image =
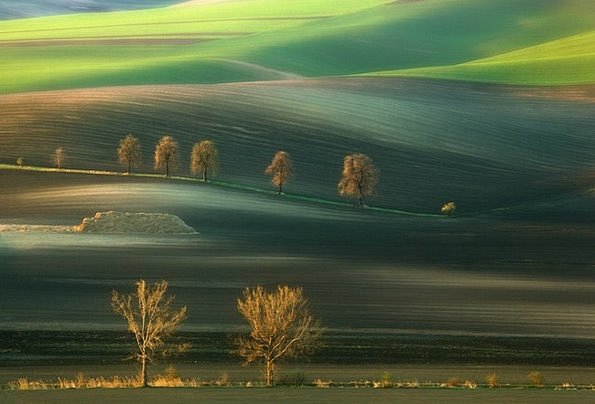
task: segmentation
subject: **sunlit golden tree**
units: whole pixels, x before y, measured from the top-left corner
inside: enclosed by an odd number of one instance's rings
[[[127,136],[119,141],[119,146],[117,152],[118,158],[118,162],[126,167],[127,167],[127,173],[130,174],[132,167],[136,167],[139,165],[141,153],[140,144],[138,139],[129,133]]]
[[[156,354],[164,351],[165,341],[186,317],[187,309],[183,307],[175,311],[169,307],[175,298],[166,295],[168,285],[166,281],[159,281],[150,286],[142,279],[136,283],[136,292],[129,295],[123,295],[116,291],[112,291],[111,304],[114,311],[119,314],[127,321],[128,329],[134,336],[137,350],[133,357],[140,363],[139,378],[145,388],[148,384],[147,371],[147,362],[152,362]]]
[[[161,138],[156,146],[154,156],[154,165],[155,169],[165,168],[165,175],[169,177],[171,167],[172,169],[175,165],[177,160],[178,144],[174,139],[174,138],[168,135],[166,135]]]
[[[272,183],[278,187],[278,194],[281,195],[282,193],[283,187],[289,180],[293,175],[293,166],[292,162],[291,157],[288,152],[282,151],[278,151],[274,156],[271,163],[265,170],[265,174],[272,176]]]
[[[62,146],[61,146],[57,148],[56,148],[52,156],[52,160],[55,167],[59,169],[63,169],[62,168],[66,159],[66,154]]]
[[[213,141],[209,140],[205,140],[194,144],[191,155],[191,169],[193,174],[201,173],[203,182],[207,182],[209,173],[213,174],[216,173],[218,166],[218,151]]]
[[[364,196],[372,195],[379,180],[379,173],[370,158],[364,154],[360,153],[348,155],[344,157],[342,176],[338,184],[338,190],[340,195],[345,196],[350,196],[355,198],[357,207],[364,207]]]
[[[303,288],[293,288],[286,286],[278,286],[274,292],[268,292],[263,287],[259,286],[253,289],[244,289],[243,298],[237,299],[237,308],[248,323],[251,330],[249,336],[241,337],[237,340],[239,355],[244,358],[244,363],[263,362],[265,370],[265,382],[269,386],[273,384],[277,362],[284,358],[289,358],[312,352],[317,346],[322,331],[319,324],[310,313],[307,300],[303,295]]]

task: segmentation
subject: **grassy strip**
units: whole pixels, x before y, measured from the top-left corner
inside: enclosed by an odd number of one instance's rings
[[[204,183],[199,178],[184,176],[174,176],[167,177],[161,174],[139,173],[128,174],[120,172],[101,170],[75,169],[60,169],[48,167],[32,166],[21,166],[10,164],[0,164],[0,170],[16,170],[55,173],[125,177],[149,178],[161,180],[169,180],[198,183]],[[290,200],[347,209],[353,209],[353,204],[298,194],[284,193],[283,197]],[[366,205],[365,212],[375,212],[412,217],[450,219],[443,214],[414,212],[397,209],[371,206]],[[521,203],[510,206],[505,206],[486,210],[461,213],[457,213],[455,217],[466,218],[484,215],[513,213],[527,209],[528,203]],[[247,185],[218,180],[210,180],[209,185],[222,188],[271,196],[277,193],[270,190]],[[530,204],[534,207],[540,205],[554,206],[574,197],[583,197],[595,193],[595,187],[562,195],[542,201],[531,201]]]
[[[420,382],[416,380],[396,382],[383,378],[379,380],[364,380],[345,382],[336,382],[329,380],[316,379],[310,382],[303,380],[281,381],[276,384],[277,387],[328,388],[359,388],[382,389],[460,389],[464,390],[491,389],[511,389],[568,390],[574,391],[581,390],[595,391],[595,385],[576,385],[569,383],[564,383],[560,385],[529,384],[478,384],[471,380],[462,381],[451,379],[445,382],[434,382],[430,381]],[[110,389],[139,388],[142,384],[140,380],[134,377],[124,377],[114,376],[109,378],[99,377],[91,377],[85,378],[83,374],[79,372],[75,379],[58,378],[57,381],[29,380],[26,376],[10,382],[5,386],[0,386],[0,390],[52,390],[75,389]],[[221,387],[250,388],[259,387],[266,388],[267,386],[261,381],[230,381],[228,376],[225,372],[218,380],[201,380],[197,378],[183,379],[175,374],[157,375],[148,382],[151,387],[187,388]]]
[[[130,174],[118,172],[102,170],[70,169],[60,169],[48,167],[30,166],[21,166],[9,164],[0,164],[0,170],[16,170],[55,173],[110,176],[123,177],[153,178],[163,180],[172,180],[199,183],[203,182],[199,179],[194,177],[180,176],[174,176],[166,177],[162,174],[134,173]],[[353,208],[352,204],[324,199],[310,196],[293,194],[284,194],[284,198],[292,200],[337,207],[346,208]],[[269,195],[273,195],[272,191],[256,187],[223,181],[215,180],[210,180],[209,184],[223,188]],[[369,211],[407,216],[434,218],[445,218],[445,215],[426,213],[412,212],[395,209],[367,206],[365,211]]]

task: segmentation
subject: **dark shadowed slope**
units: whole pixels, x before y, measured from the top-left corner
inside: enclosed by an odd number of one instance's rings
[[[108,169],[118,169],[115,152],[118,140],[130,132],[140,138],[143,148],[143,171],[152,172],[151,162],[155,141],[165,133],[172,134],[182,145],[177,173],[189,174],[189,155],[193,143],[206,138],[214,139],[220,149],[221,165],[219,180],[273,189],[263,171],[276,150],[287,150],[294,157],[297,176],[286,188],[287,192],[337,200],[336,187],[344,154],[355,152],[367,153],[381,169],[381,179],[376,196],[370,197],[369,204],[418,212],[436,213],[444,201],[456,200],[460,214],[527,205],[566,198],[589,189],[595,168],[595,105],[592,87],[531,88],[478,85],[425,80],[353,78],[209,86],[128,87],[15,95],[0,97],[0,146],[3,151],[0,162],[13,163],[22,156],[26,164],[49,165],[50,155],[56,147],[63,146],[69,155],[65,167]]]
[[[595,289],[593,244],[595,236],[592,226],[567,220],[554,222],[489,217],[456,219],[407,217],[279,199],[272,191],[269,195],[190,183],[133,178],[13,171],[0,171],[2,224],[77,224],[83,216],[106,210],[171,213],[177,215],[198,231],[198,235],[169,237],[133,235],[69,234],[3,231],[0,225],[0,307],[1,329],[31,329],[76,330],[117,329],[121,321],[109,311],[110,290],[130,288],[135,279],[168,279],[179,302],[188,305],[191,314],[184,328],[190,331],[236,331],[242,324],[233,303],[246,286],[285,284],[304,286],[314,310],[328,328],[349,333],[402,333],[526,335],[590,337],[595,327],[591,302]],[[593,198],[584,201],[593,213]]]

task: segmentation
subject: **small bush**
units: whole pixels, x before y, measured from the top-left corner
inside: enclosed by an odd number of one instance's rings
[[[462,385],[462,387],[470,389],[476,389],[478,384],[471,380],[466,380]]]
[[[227,372],[223,372],[221,376],[219,378],[215,383],[217,386],[221,386],[223,387],[228,386],[230,385],[230,381],[229,376]]]
[[[497,376],[495,373],[491,372],[486,377],[486,384],[491,388],[493,388],[497,386],[498,385]]]
[[[388,388],[393,387],[392,378],[389,372],[384,372],[380,380],[378,381],[373,382],[373,387],[376,388]]]
[[[329,388],[332,382],[333,381],[328,380],[316,379],[313,382],[313,383],[316,387],[323,388]]]
[[[528,378],[531,383],[535,386],[539,387],[543,387],[544,385],[544,378],[542,374],[537,371],[533,371],[528,374]]]
[[[445,214],[450,217],[451,216],[456,212],[456,205],[454,201],[450,201],[446,203],[441,207],[441,211],[444,215]]]
[[[460,378],[456,377],[452,377],[448,379],[447,380],[443,385],[445,387],[451,387],[449,388],[457,387],[461,387],[462,383]]]
[[[17,157],[16,163],[18,166],[22,168],[24,164],[24,159],[23,157],[19,157],[18,159]]]

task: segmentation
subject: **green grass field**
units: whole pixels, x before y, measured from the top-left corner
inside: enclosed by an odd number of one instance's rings
[[[540,0],[494,2],[486,0],[464,0],[405,2],[390,2],[376,0],[337,2],[325,1],[294,2],[290,1],[250,0],[148,10],[78,15],[69,15],[0,22],[1,49],[0,54],[1,71],[0,90],[5,93],[57,89],[139,84],[202,83],[234,82],[279,79],[291,75],[314,77],[371,73],[386,71],[397,74],[466,80],[541,85],[577,83],[593,83],[593,32],[595,23],[585,16],[595,14],[595,5],[578,0],[567,1],[562,4],[545,3]]]
[[[529,85],[542,85],[546,84],[555,85],[588,83],[593,81],[592,73],[595,69],[595,32],[589,32],[557,40],[496,56],[455,65],[414,69],[407,69],[371,74],[373,76],[410,76],[452,79],[463,81],[481,81],[501,83],[511,82]]]

